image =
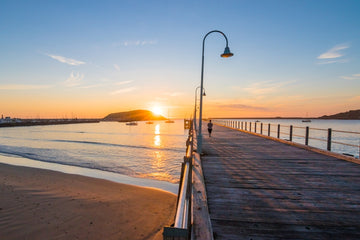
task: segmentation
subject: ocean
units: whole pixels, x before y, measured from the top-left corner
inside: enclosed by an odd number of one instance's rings
[[[156,121],[152,124],[147,124],[139,121],[137,126],[129,126],[124,123],[116,122],[108,122],[77,124],[0,128],[0,160],[5,163],[23,165],[30,161],[32,166],[82,174],[87,169],[99,171],[88,172],[88,176],[107,174],[110,180],[119,179],[115,176],[124,176],[131,177],[132,181],[125,183],[132,183],[136,185],[141,185],[158,187],[175,193],[180,176],[181,166],[185,152],[185,146],[188,130],[184,130],[183,121],[179,120],[174,123],[166,123],[162,121]],[[145,183],[139,184],[138,179],[143,179]],[[122,177],[119,181],[125,180]],[[75,166],[71,168],[65,166]]]
[[[56,125],[21,127],[0,128],[0,162],[19,165],[50,169],[70,173],[92,176],[130,184],[159,188],[176,194],[180,175],[181,167],[185,153],[185,144],[189,130],[184,130],[183,120],[178,120],[173,123],[166,123],[162,121],[156,121],[152,124],[147,124],[139,121],[137,126],[129,126],[124,123],[114,122],[87,123],[81,124]],[[309,145],[324,149],[326,146],[327,128],[333,128],[333,141],[338,142],[344,142],[353,146],[344,145],[333,143],[331,148],[334,152],[350,154],[359,157],[360,134],[345,133],[354,132],[360,133],[360,120],[322,120],[314,119],[310,122],[305,123],[298,119],[236,119],[240,122],[244,121],[253,123],[258,120],[256,132],[260,131],[259,123],[263,123],[264,129],[267,124],[271,123],[271,136],[276,136],[277,124],[281,124],[281,131],[280,138],[287,139],[289,126],[294,125],[294,136],[293,141],[304,144],[304,128],[309,125],[310,131]],[[212,135],[216,138],[216,126]],[[334,130],[345,131],[339,133]]]

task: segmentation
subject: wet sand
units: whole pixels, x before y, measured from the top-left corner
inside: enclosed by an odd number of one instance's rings
[[[47,170],[9,165],[0,163],[0,235],[2,239],[162,239],[163,226],[168,226],[173,222],[176,202],[176,198],[174,194],[155,189],[139,187],[117,183],[105,180]]]

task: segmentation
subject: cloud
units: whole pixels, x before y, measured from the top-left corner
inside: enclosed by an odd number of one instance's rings
[[[47,54],[46,55],[60,62],[75,66],[85,64],[85,62],[76,60],[74,59],[67,58],[62,56]]]
[[[128,87],[130,88],[125,88],[114,91],[109,94],[111,95],[115,95],[123,93],[131,92],[137,89],[134,87]]]
[[[113,64],[114,68],[118,71],[120,71],[120,68],[117,64]]]
[[[123,46],[128,47],[133,46],[137,46],[154,45],[158,43],[158,41],[156,40],[137,40],[133,41],[124,41],[119,43],[115,43],[112,45],[117,46]]]
[[[123,81],[115,83],[115,85],[121,85],[128,84],[134,81],[130,80],[126,80],[128,81]]]
[[[42,89],[46,89],[52,87],[51,85],[34,85],[16,84],[7,84],[3,85],[0,85],[0,90],[31,90]]]
[[[79,88],[81,88],[85,89],[96,88],[104,86],[104,84],[92,84],[94,85],[83,86]]]
[[[341,52],[341,51],[346,49],[350,47],[348,44],[340,44],[342,45],[337,45],[332,48],[326,52],[318,56],[317,59],[330,59],[339,58],[345,55]]]
[[[319,64],[325,64],[340,63],[345,63],[349,61],[348,59],[336,59],[338,60],[323,61],[316,63]]]
[[[284,86],[288,85],[295,82],[295,81],[278,82],[268,81],[262,81],[264,82],[260,82],[252,84],[250,87],[243,89],[254,95],[261,95],[271,93],[277,91]]]
[[[84,76],[83,74],[79,73],[74,74],[74,72],[71,72],[70,76],[64,83],[65,86],[69,87],[73,87],[78,86],[80,85],[82,80],[83,80]]]
[[[268,109],[269,108],[255,106],[242,104],[220,104],[216,106],[225,109],[242,110],[247,110],[251,109],[252,110],[256,110],[267,111]]]
[[[340,78],[347,80],[359,80],[360,78],[360,74],[353,74],[349,76],[340,76]]]

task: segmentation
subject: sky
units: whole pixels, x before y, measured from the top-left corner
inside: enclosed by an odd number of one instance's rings
[[[225,38],[219,33],[211,33],[205,38],[204,79],[203,117],[319,117],[360,108],[360,1],[356,0],[292,0],[271,0],[172,1],[124,0],[80,1],[0,0],[0,114],[16,118],[101,118],[110,113],[142,109],[152,110],[172,118],[189,118],[194,114],[194,102],[199,103],[203,38],[211,30],[220,30],[227,36],[233,58],[220,58],[226,45]]]

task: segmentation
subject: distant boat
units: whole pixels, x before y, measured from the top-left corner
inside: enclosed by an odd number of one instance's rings
[[[169,119],[164,122],[166,123],[174,123],[174,121]],[[170,116],[169,111],[168,109],[168,118]]]
[[[139,124],[136,122],[127,122],[126,125],[131,126],[136,126]]]
[[[302,122],[311,122],[310,118],[309,120],[308,117],[308,113],[306,113],[306,119],[303,119]]]
[[[153,124],[155,123],[151,121],[147,121],[146,124]]]

